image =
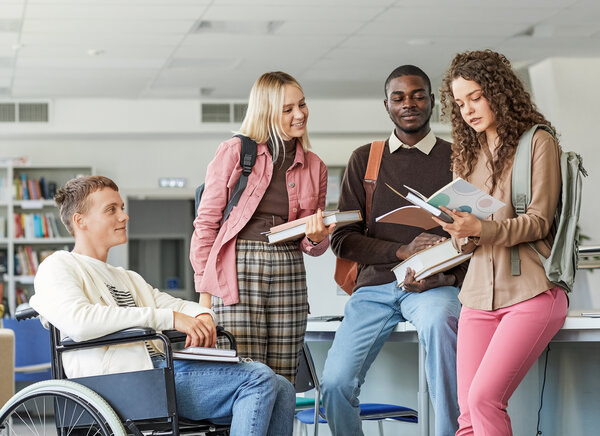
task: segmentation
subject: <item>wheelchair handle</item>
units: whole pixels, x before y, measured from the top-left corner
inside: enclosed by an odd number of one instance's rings
[[[37,311],[31,307],[26,308],[18,310],[15,314],[15,318],[19,321],[28,320],[26,319],[35,318],[39,316],[39,315]]]

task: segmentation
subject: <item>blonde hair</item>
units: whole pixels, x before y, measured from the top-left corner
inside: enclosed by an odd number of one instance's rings
[[[284,85],[293,85],[303,92],[302,88],[296,80],[290,75],[280,71],[266,73],[260,76],[254,84],[250,93],[247,112],[238,133],[249,137],[258,143],[265,143],[269,142],[272,146],[273,161],[277,160],[279,150],[283,145],[284,134],[281,122],[284,100]],[[305,152],[311,147],[306,130],[301,140],[302,146]]]
[[[118,186],[109,178],[102,176],[81,176],[70,180],[61,188],[57,192],[54,198],[55,202],[59,208],[61,220],[70,234],[74,235],[71,220],[75,213],[83,214],[87,212],[89,206],[88,197],[95,192],[105,188],[109,188],[118,192]]]

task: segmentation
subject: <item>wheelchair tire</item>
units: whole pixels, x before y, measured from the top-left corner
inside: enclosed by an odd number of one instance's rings
[[[17,436],[54,434],[61,435],[75,435],[126,436],[127,434],[119,417],[108,403],[98,394],[85,386],[66,380],[46,380],[28,386],[17,393],[0,409],[0,436]]]

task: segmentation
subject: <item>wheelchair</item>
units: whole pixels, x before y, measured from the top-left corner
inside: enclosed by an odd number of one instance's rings
[[[157,332],[150,328],[136,328],[124,330],[89,341],[76,342],[68,338],[61,339],[59,330],[50,324],[52,379],[34,383],[16,393],[0,410],[0,436],[16,436],[56,434],[60,436],[145,436],[190,435],[225,436],[229,434],[229,426],[212,424],[206,421],[187,421],[177,415],[172,350],[172,343],[185,341],[185,334],[174,330]],[[167,367],[132,372],[66,379],[62,362],[62,353],[80,349],[152,340],[159,340],[163,343]],[[39,316],[34,309],[29,308],[16,313],[18,321]],[[231,348],[236,349],[235,337],[218,326],[216,335],[227,337]]]

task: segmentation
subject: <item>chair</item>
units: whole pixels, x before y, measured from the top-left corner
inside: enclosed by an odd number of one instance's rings
[[[28,426],[37,428],[40,417],[28,417],[31,404],[39,410],[38,399],[42,398],[44,407],[49,405],[58,434],[76,435],[89,433],[91,428],[98,431],[92,434],[122,436],[128,435],[141,436],[150,430],[153,434],[178,436],[184,434],[227,435],[229,426],[217,425],[203,421],[188,421],[179,418],[177,412],[171,342],[185,341],[185,334],[174,331],[157,332],[149,328],[129,329],[88,341],[76,342],[68,338],[61,339],[60,333],[54,326],[50,326],[52,379],[36,383],[18,392],[0,411],[0,435],[4,427],[9,426],[9,434],[21,434],[17,432],[10,432],[10,422],[26,418]],[[102,346],[159,339],[164,344],[167,367],[141,371],[66,379],[62,362],[61,353]],[[38,314],[32,309],[28,309],[22,313],[18,313],[17,318],[30,318]],[[220,327],[217,334],[231,339],[231,347],[235,348],[235,339]]]
[[[15,373],[14,380],[27,382],[36,381],[51,379],[51,348],[49,331],[43,327],[38,319],[31,319],[20,321],[14,318],[3,318],[3,326],[14,332],[15,346]]]
[[[14,393],[14,333],[12,330],[4,328],[0,328],[0,408]]]
[[[300,355],[298,368],[295,381],[295,387],[296,393],[305,393],[315,388],[315,393],[314,398],[296,397],[296,405],[295,409],[296,413],[309,409],[314,414],[313,421],[317,419],[320,402],[320,391],[315,369],[307,344],[304,342]],[[306,426],[300,419],[295,422],[301,425],[300,431],[306,432]],[[318,436],[318,426],[315,426],[314,436]]]
[[[301,374],[310,373],[310,381],[315,389],[314,407],[300,411],[296,414],[296,418],[301,424],[301,429],[307,436],[307,424],[314,425],[314,435],[318,436],[318,423],[327,423],[323,408],[317,407],[320,402],[320,387],[318,377],[316,373],[313,360],[308,347],[305,342],[302,348],[302,354],[300,360],[296,384],[298,385],[298,378]],[[378,421],[379,432],[380,436],[384,436],[383,425],[383,420],[393,420],[417,424],[418,420],[418,414],[415,410],[401,406],[377,403],[365,403],[359,405],[360,409],[360,416],[362,420]],[[304,392],[299,390],[297,386],[297,392]]]

